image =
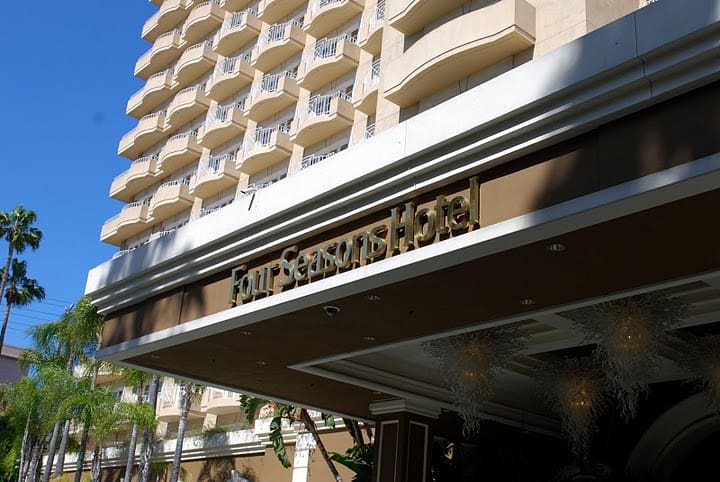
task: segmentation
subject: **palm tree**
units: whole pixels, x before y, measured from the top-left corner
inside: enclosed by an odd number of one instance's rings
[[[36,220],[36,214],[31,210],[26,210],[22,205],[18,205],[13,211],[9,212],[0,211],[0,237],[4,238],[8,243],[8,252],[5,265],[4,270],[0,279],[0,296],[4,294],[10,273],[11,266],[13,257],[15,253],[21,253],[28,247],[34,250],[38,248],[42,237],[42,233],[39,229],[32,226]],[[4,336],[6,331],[7,319],[3,324],[0,334],[0,351],[4,344]]]
[[[1,331],[0,332],[0,340],[4,340],[5,332],[7,327],[12,305],[25,306],[35,301],[42,301],[45,297],[45,289],[38,284],[37,280],[27,277],[27,263],[14,258],[11,264],[11,273],[6,278],[4,269],[0,269],[0,276],[7,281],[6,289],[4,295],[6,303],[6,307]]]
[[[150,478],[152,459],[154,449],[153,438],[153,432],[148,428],[144,428],[142,438],[142,444],[138,478],[138,482],[148,482]],[[157,404],[158,393],[160,386],[160,377],[153,373],[150,383],[148,400],[152,413],[153,419],[155,416],[155,411]],[[76,478],[75,482],[81,482]]]
[[[204,387],[200,386],[188,381],[182,383],[181,388],[182,393],[181,402],[181,411],[175,448],[171,473],[169,482],[177,482],[180,474],[180,467],[185,431],[190,410],[193,401],[200,397],[204,391]]]
[[[119,370],[126,385],[132,386],[135,390],[136,394],[136,403],[140,404],[144,403],[142,398],[143,394],[143,388],[152,376],[148,373],[140,370],[124,367]],[[128,458],[126,464],[126,469],[123,482],[130,482],[132,475],[132,471],[134,463],[136,445],[140,423],[134,421],[128,451]],[[151,414],[154,421],[154,407]]]

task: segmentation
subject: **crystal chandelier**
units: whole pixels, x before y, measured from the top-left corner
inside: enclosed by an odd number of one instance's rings
[[[486,418],[482,405],[492,397],[497,379],[501,370],[524,346],[524,342],[517,329],[508,327],[503,327],[478,331],[423,343],[423,349],[435,360],[442,375],[444,384],[452,393],[459,414],[463,421],[463,433],[467,438],[479,432],[480,423]]]
[[[579,328],[591,337],[588,341],[597,342],[595,356],[607,377],[610,390],[617,399],[623,415],[627,421],[636,416],[638,402],[640,395],[647,392],[649,378],[656,374],[659,367],[659,354],[664,342],[667,330],[685,317],[687,305],[671,298],[655,294],[643,294],[575,310],[566,314]]]

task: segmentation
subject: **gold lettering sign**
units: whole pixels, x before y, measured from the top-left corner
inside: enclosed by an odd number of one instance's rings
[[[306,283],[340,271],[352,269],[384,258],[389,254],[394,255],[432,243],[449,235],[479,226],[479,182],[476,176],[469,179],[469,200],[464,196],[455,196],[449,199],[440,194],[430,205],[418,207],[411,201],[390,210],[389,225],[382,224],[302,252],[296,244],[283,250],[278,261],[257,269],[249,270],[247,265],[242,265],[232,270],[229,303],[235,305],[252,301],[256,298],[273,295],[277,283],[279,289],[290,289],[300,283]]]

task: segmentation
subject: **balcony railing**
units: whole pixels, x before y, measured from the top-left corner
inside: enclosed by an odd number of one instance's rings
[[[285,77],[289,77],[293,79],[297,78],[297,70],[293,69],[274,74],[267,74],[263,76],[259,84],[254,87],[251,96],[253,99],[265,93],[272,93],[277,91],[280,84],[281,79]]]
[[[289,34],[289,30],[293,24],[302,28],[302,24],[298,19],[294,19],[283,23],[270,25],[261,36],[258,41],[258,50],[261,51],[268,45],[272,43],[284,40]]]
[[[163,189],[169,187],[185,185],[190,185],[190,180],[183,178],[184,179],[180,179],[168,181],[161,184],[158,188],[158,190]]]
[[[341,149],[337,149],[326,153],[309,155],[304,157],[301,161],[301,169],[305,169],[311,166],[319,163],[330,157],[334,156]]]
[[[249,14],[257,16],[258,12],[256,8],[249,8],[239,12],[234,12],[229,16],[226,17],[221,28],[220,35],[221,36],[225,34],[228,31],[241,26],[247,22],[247,17]]]
[[[325,116],[330,114],[332,101],[337,98],[343,99],[349,102],[351,101],[350,95],[348,94],[346,90],[339,90],[330,94],[322,95],[317,95],[310,97],[306,108],[301,111],[299,119],[299,124],[302,124],[306,119],[310,119],[321,116]]]
[[[274,133],[279,132],[290,133],[290,121],[287,121],[270,127],[256,129],[253,135],[246,141],[245,148],[246,153],[258,147],[268,147],[272,142]]]
[[[343,40],[347,40],[353,44],[357,44],[357,36],[349,33],[333,37],[328,37],[317,40],[314,46],[312,55],[308,56],[307,65],[309,66],[318,59],[324,59],[336,56],[338,48],[338,43]]]
[[[375,124],[374,122],[367,125],[365,131],[364,137],[367,139],[374,137],[375,133]]]

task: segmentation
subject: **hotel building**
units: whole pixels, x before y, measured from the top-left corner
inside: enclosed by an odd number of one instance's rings
[[[111,184],[110,196],[128,203],[102,227],[101,240],[119,246],[118,255],[89,272],[86,291],[107,317],[99,356],[109,360],[377,423],[374,482],[440,480],[438,448],[456,442],[456,470],[496,474],[494,480],[530,480],[570,461],[559,414],[545,399],[543,373],[567,359],[594,360],[606,341],[584,331],[576,314],[594,306],[627,306],[653,296],[684,307],[682,319],[654,329],[652,350],[653,368],[632,381],[643,388],[635,417],[626,422],[609,401],[592,444],[592,455],[615,473],[650,480],[686,480],[709,460],[691,458],[717,447],[720,431],[686,361],[717,333],[720,310],[720,234],[710,208],[720,200],[720,0],[639,0],[259,0],[163,0],[141,31],[151,45],[135,64],[135,74],[147,82],[128,102],[127,111],[139,124],[121,139],[117,152],[131,163]],[[474,437],[462,437],[457,395],[428,346],[450,337],[468,337],[510,326],[523,340],[501,368],[489,399],[475,401],[486,420]]]

